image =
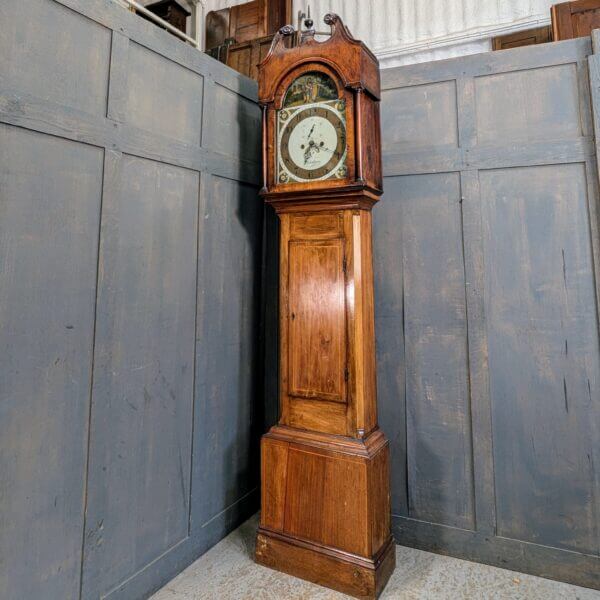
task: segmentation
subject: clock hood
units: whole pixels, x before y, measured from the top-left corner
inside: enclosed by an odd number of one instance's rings
[[[259,65],[259,102],[264,105],[273,102],[282,81],[291,71],[306,63],[321,63],[328,66],[338,74],[345,87],[364,90],[376,99],[380,100],[380,80],[378,60],[363,42],[354,39],[338,15],[328,14],[324,21],[331,26],[331,35],[328,40],[321,42],[316,41],[313,34],[303,35],[298,46],[291,48],[286,48],[286,39],[295,33],[294,28],[288,25],[280,29],[274,39],[269,53]]]

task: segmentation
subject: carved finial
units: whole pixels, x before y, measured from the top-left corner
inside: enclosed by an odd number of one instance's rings
[[[324,18],[324,22],[328,25],[332,26],[338,22],[340,18],[337,14],[333,13],[327,13]]]
[[[307,8],[307,14],[305,19],[304,20],[304,25],[305,29],[309,31],[313,29],[314,22],[311,17],[310,10],[310,4]]]
[[[294,35],[295,31],[294,27],[292,25],[288,24],[280,28],[278,32],[280,35],[285,36]]]

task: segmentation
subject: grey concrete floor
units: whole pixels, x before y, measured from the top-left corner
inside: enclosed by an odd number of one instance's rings
[[[380,600],[437,600],[474,599],[515,600],[519,599],[546,600],[600,600],[600,592],[519,573],[403,547],[397,545],[397,567]],[[257,565],[253,562],[254,542],[258,520],[256,515],[233,532],[155,594],[151,600],[344,600],[346,596]]]

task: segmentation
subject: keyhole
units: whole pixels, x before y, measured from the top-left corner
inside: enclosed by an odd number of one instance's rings
[[[291,315],[291,319],[294,320],[295,320],[295,313],[292,312]]]

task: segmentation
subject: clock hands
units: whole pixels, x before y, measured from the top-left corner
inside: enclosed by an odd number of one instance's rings
[[[335,152],[327,147],[325,147],[323,141],[318,145],[312,140],[310,140],[308,145],[304,153],[304,163],[306,164],[312,156],[314,152],[320,153],[321,150],[328,152],[332,154]]]
[[[304,163],[306,164],[311,157],[312,157],[313,151],[316,147],[313,141],[311,140],[306,149],[304,153]]]
[[[336,152],[325,146],[324,141],[320,141],[320,143],[315,142],[315,141],[312,137],[315,130],[316,124],[314,121],[306,137],[306,145],[301,145],[301,149],[304,150],[303,156],[304,160],[304,164],[307,165],[312,158],[313,158],[314,154],[318,154],[322,151],[326,152],[330,154],[334,154]]]

